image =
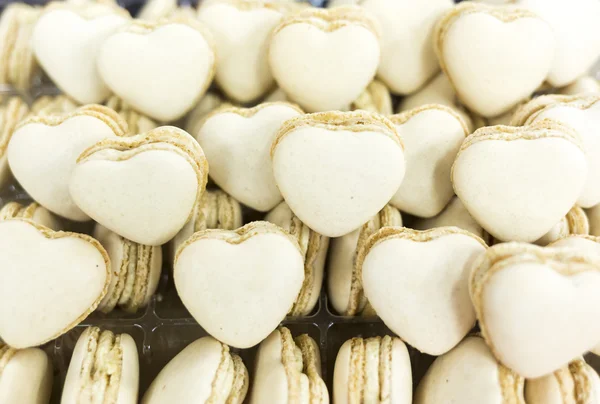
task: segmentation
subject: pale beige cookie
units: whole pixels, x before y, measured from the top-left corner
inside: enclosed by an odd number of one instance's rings
[[[260,345],[255,361],[255,373],[253,379],[252,393],[250,397],[250,404],[260,404],[270,402],[284,404],[303,402],[318,404],[329,404],[329,394],[321,375],[321,363],[319,345],[307,334],[300,335],[294,339],[289,329],[282,327],[272,332]]]
[[[128,132],[130,135],[134,135],[147,132],[157,127],[158,125],[155,121],[144,115],[136,111],[121,99],[116,96],[112,96],[107,100],[106,105],[120,114],[123,119],[127,122]]]
[[[115,138],[126,135],[127,125],[115,111],[101,105],[87,105],[65,115],[34,116],[20,123],[15,130],[8,147],[8,161],[12,172],[26,192],[37,202],[54,213],[72,220],[81,221],[89,220],[89,216],[76,206],[70,194],[68,187],[79,154],[95,143],[107,138]]]
[[[129,334],[114,334],[113,332],[95,327],[89,327],[80,336],[75,346],[67,374],[60,403],[65,404],[89,403],[94,402],[105,403],[134,404],[138,402],[139,377],[139,366],[138,349],[134,340]]]
[[[180,246],[176,254],[174,268],[174,280],[177,291],[184,305],[199,324],[210,334],[221,341],[238,348],[248,348],[258,344],[272,332],[285,317],[298,297],[304,281],[304,258],[303,253],[295,238],[283,229],[269,222],[252,222],[235,231],[219,230],[205,230],[196,233]]]
[[[464,2],[457,5],[443,16],[438,22],[434,36],[434,44],[442,69],[446,74],[463,103],[471,110],[484,117],[494,117],[506,112],[523,99],[531,95],[547,76],[553,63],[555,40],[551,26],[535,14],[525,9],[510,7],[497,7],[471,2]],[[522,65],[527,65],[528,69],[523,69]]]
[[[51,360],[45,352],[40,349],[32,348],[18,350],[12,348],[0,341],[0,400],[4,403],[35,404],[44,404],[49,402],[51,394],[53,379],[53,370]]]
[[[29,110],[27,105],[20,97],[12,97],[0,107],[0,189],[4,188],[12,179],[12,174],[9,166],[8,157],[8,145],[18,124],[27,116]]]
[[[410,357],[406,346],[400,338],[386,336],[382,337],[362,338],[353,338],[345,342],[341,347],[336,358],[333,379],[333,404],[369,403],[410,404],[412,400],[412,381]],[[384,397],[385,401],[380,399]]]
[[[582,76],[570,84],[566,86],[559,89],[559,93],[565,95],[575,95],[596,94],[600,93],[600,83],[596,77],[590,76]]]
[[[435,356],[444,354],[458,344],[475,325],[475,313],[469,295],[469,277],[472,264],[487,248],[485,242],[478,237],[464,230],[453,227],[444,227],[421,231],[400,227],[386,227],[371,236],[358,254],[356,265],[364,288],[364,294],[378,315],[390,329],[406,342],[420,351]]]
[[[194,206],[192,215],[185,225],[173,239],[170,244],[170,262],[174,264],[175,255],[179,246],[195,233],[204,230],[211,229],[234,230],[242,226],[243,223],[242,210],[240,203],[228,194],[220,190],[208,190],[203,193],[201,198]]]
[[[451,351],[437,358],[430,367],[416,389],[414,404],[467,403],[525,404],[524,393],[524,378],[497,362],[484,340],[478,336],[469,336]]]
[[[247,394],[249,383],[249,377],[246,367],[239,356],[230,352],[230,348],[211,337],[203,337],[191,343],[171,360],[161,371],[147,390],[141,402],[143,404],[159,404],[167,402],[178,403],[189,403],[198,401],[205,402],[236,404],[242,404]]]
[[[355,101],[352,102],[351,107],[352,110],[363,110],[377,113],[388,116],[393,114],[392,98],[388,88],[381,82],[377,80],[373,80]]]
[[[307,8],[301,12],[285,17],[273,31],[269,51],[269,64],[273,75],[277,83],[293,101],[298,103],[303,109],[312,112],[338,110],[349,105],[355,100],[374,78],[380,59],[380,37],[379,24],[362,8],[349,6],[330,9]]]
[[[363,249],[370,236],[384,227],[397,226],[402,226],[402,217],[400,211],[390,205],[386,205],[380,212],[360,228],[344,236],[332,239],[327,270],[327,292],[329,301],[336,313],[346,316],[355,316],[361,314],[369,306],[363,291],[362,279],[359,271],[357,259],[359,251]]]
[[[24,206],[17,202],[10,202],[2,207],[0,210],[0,220],[6,220],[14,218],[19,218],[28,219],[38,224],[56,231],[62,230],[63,226],[59,218],[43,207],[34,202],[26,206]]]
[[[582,248],[544,248],[522,243],[502,243],[489,248],[473,265],[470,284],[470,292],[482,333],[496,358],[506,366],[527,378],[537,378],[553,372],[566,365],[574,358],[593,348],[600,340],[600,325],[588,320],[600,315],[600,297],[596,291],[600,286],[600,256]]]
[[[580,206],[575,206],[568,212],[566,216],[562,219],[547,233],[541,238],[534,242],[536,244],[542,246],[548,245],[558,240],[571,235],[588,235],[590,230],[589,222],[585,212]]]
[[[576,203],[583,190],[588,169],[584,150],[577,135],[571,128],[551,120],[540,120],[531,125],[522,127],[497,126],[481,128],[465,139],[458,153],[452,169],[452,180],[455,192],[478,223],[488,232],[499,240],[532,242],[540,238],[565,216]]]
[[[159,283],[162,265],[162,250],[160,246],[147,246],[130,241],[107,229],[100,224],[96,224],[93,235],[105,248],[111,260],[112,270],[107,294],[98,306],[98,310],[108,314],[118,306],[125,311],[133,313],[146,306],[155,292]]]
[[[177,0],[148,0],[143,6],[136,16],[136,18],[143,20],[156,21],[167,17],[174,12],[177,8],[178,3]]]
[[[85,150],[79,157],[70,180],[69,190],[77,206],[97,222],[125,238],[141,244],[156,246],[166,243],[180,231],[192,215],[194,204],[201,198],[206,186],[208,174],[208,164],[201,147],[187,132],[174,127],[164,126],[136,136],[108,139],[99,142]]]
[[[213,92],[207,92],[205,95],[187,115],[186,121],[184,129],[193,136],[196,137],[200,128],[204,121],[204,117],[224,104],[225,100],[218,94]]]
[[[82,321],[96,308],[106,293],[109,285],[111,268],[109,256],[99,242],[87,235],[65,232],[56,232],[26,219],[0,220],[0,277],[4,280],[0,284],[0,338],[15,348],[23,348],[41,345],[65,333]]]
[[[53,96],[43,96],[36,99],[31,106],[30,116],[36,116],[59,115],[69,113],[77,109],[79,105],[69,97],[63,94]]]
[[[297,218],[286,203],[282,202],[265,216],[265,220],[279,226],[290,233],[297,241],[304,255],[304,283],[296,301],[288,314],[291,316],[305,316],[310,314],[313,310],[318,302],[324,275],[324,269],[329,243],[329,238],[325,237],[310,229]]]

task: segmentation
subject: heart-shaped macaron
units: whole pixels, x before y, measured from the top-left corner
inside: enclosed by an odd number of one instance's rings
[[[430,104],[390,117],[406,146],[406,174],[400,188],[389,202],[404,212],[421,217],[432,217],[440,213],[449,202],[454,194],[450,177],[451,168],[457,153],[469,132],[468,128],[460,116],[451,108],[438,104]]]
[[[331,112],[310,114],[287,121],[279,132],[271,150],[274,177],[282,195],[294,213],[313,230],[328,237],[339,237],[360,227],[384,207],[401,185],[405,170],[404,145],[392,122],[379,115],[362,111],[346,112]]]
[[[39,19],[34,29],[32,41],[32,45],[36,58],[47,74],[60,89],[82,104],[98,103],[104,100],[110,92],[101,78],[96,65],[98,52],[105,39],[111,34],[129,22],[129,16],[127,12],[115,6],[95,5],[89,7],[78,7],[58,6],[54,4]],[[139,66],[139,58],[135,65]],[[98,9],[103,6],[104,10]]]
[[[392,92],[400,94],[410,94],[419,88],[439,71],[439,65],[434,51],[432,33],[435,24],[442,13],[452,7],[452,0],[434,0],[415,2],[411,0],[364,0],[358,3],[374,16],[380,24],[382,31],[381,60],[378,71],[378,77],[388,85]]]
[[[600,341],[600,323],[589,320],[600,317],[600,296],[597,292],[600,287],[600,256],[579,248],[544,248],[522,243],[504,243],[493,246],[474,263],[470,283],[470,293],[483,335],[498,360],[526,378],[537,378],[553,372],[566,365],[572,360],[588,351]]]
[[[274,85],[274,80],[270,70],[268,59],[269,44],[271,32],[279,23],[285,14],[291,10],[294,4],[290,2],[266,2],[262,0],[213,0],[204,4],[199,8],[198,17],[211,31],[214,36],[219,59],[215,78],[217,83],[230,98],[241,103],[248,103],[264,95]]]
[[[552,229],[542,237],[534,242],[536,245],[544,246],[568,236],[573,235],[589,235],[589,221],[585,212],[581,207],[575,206],[568,212],[566,216],[559,221]]]
[[[14,348],[23,348],[40,345],[57,337],[68,331],[84,319],[95,309],[106,292],[109,280],[110,264],[108,254],[97,241],[86,235],[54,231],[24,219],[13,219],[0,222],[0,319],[0,338]]]
[[[127,133],[127,125],[115,111],[100,105],[88,105],[66,115],[37,116],[27,119],[17,126],[8,147],[8,160],[12,173],[21,185],[33,199],[51,211],[69,219],[79,221],[90,220],[89,216],[76,206],[69,192],[69,182],[78,157],[85,149],[104,139],[122,136]]]
[[[365,296],[386,325],[406,342],[420,351],[432,355],[440,355],[450,350],[462,340],[475,324],[475,313],[469,297],[469,278],[471,265],[487,247],[481,239],[464,230],[452,227],[445,227],[422,231],[399,227],[389,227],[381,230],[370,237],[364,249],[358,253],[357,265],[361,270]]]
[[[485,231],[470,214],[460,199],[459,197],[454,196],[443,211],[438,215],[432,218],[426,219],[419,219],[412,223],[411,227],[417,230],[427,230],[439,227],[450,226],[457,227],[467,231],[481,238],[487,242],[488,236]]]
[[[600,189],[597,185],[600,181],[600,136],[598,136],[598,128],[600,124],[600,95],[584,95],[580,96],[545,96],[546,102],[539,106],[537,101],[531,101],[535,106],[528,110],[529,116],[524,120],[523,124],[527,125],[543,119],[551,119],[573,128],[580,138],[587,157],[588,167],[588,173],[585,187],[577,202],[581,207],[589,208],[600,203]],[[522,112],[521,119],[526,118]],[[529,108],[524,107],[523,112]]]
[[[359,96],[375,76],[380,57],[379,26],[363,9],[356,7],[341,7],[332,9],[308,8],[301,12],[285,18],[273,31],[269,51],[269,61],[273,76],[279,85],[291,99],[299,104],[306,110],[313,112],[343,109]]]
[[[553,30],[548,23],[529,10],[510,7],[498,7],[472,2],[463,2],[445,14],[438,23],[435,35],[436,51],[442,67],[465,105],[475,112],[485,117],[494,117],[508,111],[516,104],[530,95],[546,78],[553,62],[555,42]]]
[[[575,204],[583,189],[588,171],[586,157],[578,137],[572,129],[551,120],[540,120],[529,126],[521,127],[498,126],[481,128],[472,134],[463,143],[452,168],[452,179],[455,191],[474,218],[491,234],[499,240],[532,242],[540,238],[562,219]]]
[[[191,136],[181,129],[165,126],[137,136],[118,139],[107,139],[90,147],[79,156],[70,181],[70,192],[76,204],[94,220],[123,237],[138,243],[153,246],[164,244],[175,236],[190,218],[194,205],[204,192],[207,181],[208,165],[201,148]]]
[[[477,336],[469,336],[451,351],[444,355],[437,358],[430,367],[416,389],[414,404],[466,403],[484,403],[521,404],[525,403],[523,395],[524,379],[520,376],[498,363],[486,345],[483,339]]]
[[[223,107],[206,117],[196,136],[205,153],[210,165],[210,176],[217,185],[242,203],[252,208],[263,212],[274,208],[283,199],[273,176],[270,155],[271,146],[279,130],[287,120],[302,115],[302,111],[294,105],[286,103],[265,103],[253,108]]]
[[[556,41],[554,62],[547,79],[552,86],[561,87],[571,83],[587,72],[597,60],[600,53],[600,28],[597,23],[600,18],[600,3],[595,0],[572,0],[568,2],[535,0],[515,0],[516,5],[531,10],[549,23],[554,31]]]
[[[155,119],[166,122],[178,119],[191,109],[205,92],[214,76],[216,58],[211,36],[200,23],[191,18],[180,18],[153,22],[138,20],[106,39],[98,54],[98,69],[104,81],[115,93],[135,109]]]
[[[196,233],[178,248],[174,265],[174,280],[177,291],[183,303],[200,325],[210,334],[221,341],[238,348],[248,348],[257,344],[267,337],[285,317],[296,300],[304,279],[304,258],[299,246],[292,236],[276,225],[266,222],[253,222],[235,231],[217,230],[207,230]]]

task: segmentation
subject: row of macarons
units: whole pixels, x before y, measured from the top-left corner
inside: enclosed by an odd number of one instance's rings
[[[240,404],[246,401],[253,404],[329,403],[344,404],[367,402],[397,404],[438,404],[443,402],[536,404],[584,402],[590,404],[598,403],[600,395],[600,377],[582,358],[578,358],[548,376],[526,380],[499,363],[481,337],[477,335],[468,336],[451,351],[435,359],[413,392],[413,377],[409,352],[401,339],[389,336],[364,338],[356,337],[344,342],[337,353],[330,392],[323,379],[319,344],[307,334],[295,336],[284,326],[271,333],[258,347],[251,376],[243,360],[226,345],[208,336],[192,342],[167,363],[142,396],[141,404],[178,403]],[[138,402],[139,388],[139,369],[138,346],[129,334],[119,334],[89,326],[79,337],[73,351],[61,396],[61,404],[88,402],[134,404]],[[38,348],[16,350],[0,343],[0,396],[5,402],[25,404],[48,404],[53,387],[53,366],[46,353]]]
[[[160,121],[171,121],[185,114],[205,92],[213,78],[228,97],[242,104],[259,100],[277,83],[293,101],[309,112],[343,109],[356,99],[376,75],[396,94],[410,94],[418,90],[442,68],[462,101],[469,109],[486,118],[502,115],[531,94],[546,80],[553,86],[566,86],[586,73],[600,54],[600,41],[595,22],[600,14],[600,7],[592,0],[578,0],[574,6],[563,2],[549,3],[521,0],[515,5],[491,6],[476,2],[464,2],[455,6],[451,0],[420,2],[365,0],[360,5],[320,9],[288,1],[210,0],[202,3],[197,13],[191,9],[169,10],[166,20],[131,20],[127,12],[109,3],[100,4],[89,1],[53,3],[27,20],[24,44],[33,48],[24,53],[30,66],[35,58],[59,88],[81,103],[98,103],[104,101],[112,91],[140,112]],[[7,32],[19,38],[19,7],[12,13],[5,13]],[[23,63],[8,53],[6,72]],[[487,65],[486,60],[502,59],[506,63]],[[482,47],[477,41],[487,41]]]

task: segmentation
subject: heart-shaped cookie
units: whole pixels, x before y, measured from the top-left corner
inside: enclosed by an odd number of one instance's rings
[[[600,28],[597,23],[600,18],[600,3],[595,0],[572,0],[568,2],[536,0],[518,0],[514,3],[519,6],[530,10],[538,15],[550,24],[554,32],[556,40],[554,62],[547,78],[548,82],[555,87],[560,87],[571,83],[587,72],[597,60],[600,53]]]
[[[600,287],[600,256],[581,249],[568,248],[544,248],[522,243],[503,243],[491,247],[473,266],[470,283],[470,293],[483,335],[498,360],[526,378],[537,378],[555,371],[589,350],[600,341],[600,323],[590,320],[600,317],[600,296],[597,292]]]
[[[434,26],[440,16],[454,4],[451,0],[433,0],[416,2],[411,0],[364,0],[359,3],[379,21],[382,30],[381,59],[377,74],[380,79],[388,85],[392,92],[400,94],[409,94],[418,89],[439,71],[439,65],[434,51],[432,34]]]
[[[207,180],[208,165],[201,148],[187,132],[177,128],[168,126],[155,129],[145,134],[121,139],[107,139],[87,149],[79,157],[70,182],[70,192],[76,204],[96,221],[119,235],[137,243],[153,246],[164,244],[175,236],[190,218],[194,205],[204,192]]]
[[[81,104],[98,103],[104,100],[111,93],[101,78],[96,65],[98,52],[105,39],[111,34],[129,22],[129,16],[127,12],[115,6],[97,5],[89,7],[80,7],[58,6],[54,3],[40,18],[34,29],[32,41],[32,46],[36,57],[40,64],[48,75],[59,88]],[[140,58],[135,63],[139,66]],[[104,10],[98,8],[103,6]]]
[[[114,138],[127,134],[127,125],[115,111],[100,105],[88,105],[66,115],[56,115],[31,117],[18,125],[8,146],[8,160],[12,173],[21,185],[33,199],[52,212],[72,220],[81,221],[90,220],[89,216],[75,205],[69,192],[69,182],[79,154],[97,142],[107,138]]]
[[[214,36],[219,60],[216,75],[216,82],[230,98],[241,103],[248,103],[264,95],[274,85],[274,80],[270,70],[268,59],[269,44],[271,32],[280,22],[284,15],[292,9],[294,3],[278,2],[266,2],[262,0],[214,0],[203,3],[199,10],[198,19],[209,27]]]
[[[580,206],[575,206],[568,212],[566,216],[559,221],[552,229],[541,238],[535,241],[534,243],[541,246],[545,246],[570,235],[589,235],[589,222],[584,210]]]
[[[419,384],[415,392],[415,399],[414,404],[467,403],[477,403],[524,404],[524,379],[520,376],[498,363],[486,345],[483,339],[477,336],[469,336],[451,351],[435,360]]]
[[[183,303],[200,325],[210,334],[221,341],[238,348],[249,348],[259,343],[271,333],[285,317],[295,301],[302,286],[304,277],[304,257],[296,241],[286,232],[277,226],[267,222],[253,222],[235,231],[209,230],[198,232],[180,246],[176,254],[174,269],[174,280],[177,291]]]
[[[86,235],[63,232],[56,232],[25,219],[11,219],[0,222],[0,317],[0,337],[13,348],[23,348],[40,345],[57,337],[68,331],[84,319],[96,308],[106,292],[109,280],[110,264],[108,254],[97,241]]]
[[[211,36],[200,23],[190,18],[175,18],[158,22],[136,21],[125,28],[106,39],[98,54],[98,70],[106,83],[115,93],[135,109],[160,121],[172,121],[178,119],[191,109],[205,92],[214,76],[216,58]]]
[[[355,100],[374,78],[380,60],[379,26],[362,8],[349,6],[326,10],[315,8],[310,8],[286,18],[273,30],[269,53],[269,63],[274,77],[278,84],[292,100],[301,105],[305,110],[313,112],[320,111],[338,110],[348,106]]]
[[[582,96],[549,96],[544,98],[548,101],[540,106],[538,101],[531,101],[537,106],[525,120],[523,124],[527,125],[543,119],[551,119],[573,128],[580,138],[587,157],[588,167],[588,173],[585,187],[577,202],[581,207],[589,208],[600,203],[600,189],[597,185],[600,181],[600,138],[598,134],[598,128],[600,124],[600,95],[584,95]],[[525,117],[522,113],[521,119]]]
[[[533,242],[548,232],[575,204],[583,189],[588,169],[585,154],[577,136],[572,129],[551,120],[541,120],[529,126],[521,127],[498,126],[481,128],[472,134],[463,143],[452,168],[452,179],[455,191],[475,219],[491,234],[499,240]]]
[[[328,237],[339,237],[360,227],[384,207],[401,185],[405,173],[404,146],[393,124],[387,119],[379,115],[362,111],[346,112],[331,112],[311,114],[289,120],[281,129],[272,147],[271,152],[274,176],[282,195],[296,216],[313,230]]]
[[[435,46],[442,68],[450,80],[464,104],[472,110],[485,117],[494,117],[507,111],[520,101],[530,95],[546,78],[553,62],[555,42],[553,30],[547,22],[528,10],[511,7],[497,7],[471,2],[463,2],[445,14],[438,23],[435,35]]]
[[[273,208],[283,199],[274,179],[270,156],[270,148],[279,130],[287,120],[304,114],[299,108],[291,104],[278,102],[280,103],[265,103],[251,109],[231,107],[221,108],[206,117],[196,136],[205,153],[210,165],[210,175],[217,185],[242,203],[252,208],[264,212]]]
[[[462,143],[469,134],[469,130],[460,116],[451,108],[438,104],[430,104],[390,117],[406,146],[406,174],[400,188],[389,202],[404,212],[421,217],[432,217],[440,213],[449,202],[454,194],[450,177],[451,168],[457,153]]]
[[[445,227],[422,231],[399,227],[389,227],[381,230],[370,237],[365,246],[358,254],[357,263],[362,280],[365,296],[386,325],[406,342],[420,351],[432,355],[440,355],[450,350],[462,340],[475,324],[475,313],[469,297],[469,276],[472,263],[488,248],[480,238],[459,228]]]

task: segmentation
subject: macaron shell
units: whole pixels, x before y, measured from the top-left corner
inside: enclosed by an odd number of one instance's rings
[[[139,361],[138,350],[135,342],[131,336],[127,334],[121,334],[121,338],[120,342],[121,346],[122,361],[121,366],[120,387],[115,402],[121,404],[133,404],[138,403],[139,385]]]
[[[54,232],[28,221],[14,219],[0,222],[0,268],[11,269],[2,271],[0,289],[0,334],[3,340],[15,348],[22,348],[39,345],[57,337],[72,328],[93,311],[104,296],[108,287],[110,266],[108,255],[98,242],[89,236],[72,233]],[[64,295],[71,296],[68,301],[63,300]]]
[[[289,398],[288,382],[286,370],[282,360],[282,352],[283,346],[281,340],[281,331],[275,330],[260,344],[256,358],[255,370],[253,378],[252,393],[250,399],[250,404],[263,404],[269,402],[284,404],[290,403]]]
[[[210,337],[203,337],[190,344],[176,356],[165,366],[154,380],[142,399],[142,404],[177,403],[197,402],[204,403],[211,397],[213,380],[217,379],[217,373],[221,364],[224,349],[221,343]]]
[[[527,380],[526,384],[525,395],[527,404],[576,404],[575,393],[575,383],[568,366],[567,366],[551,374],[540,378]]]
[[[56,231],[62,230],[63,226],[59,219],[49,211],[43,207],[39,206],[34,210],[31,220],[41,225]]]
[[[468,211],[460,199],[455,196],[441,213],[433,218],[416,220],[413,224],[413,228],[417,230],[426,230],[438,227],[446,227],[451,226],[460,228],[469,232],[485,240],[486,238],[486,232],[475,220]]]
[[[410,356],[406,345],[400,338],[392,338],[391,347],[391,377],[390,382],[391,400],[391,404],[411,404],[413,397],[413,381]]]
[[[53,376],[52,364],[46,353],[39,349],[33,348],[18,350],[3,369],[0,376],[0,402],[5,403],[34,404],[48,404],[52,388]]]

